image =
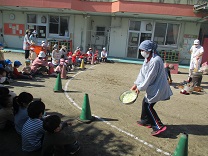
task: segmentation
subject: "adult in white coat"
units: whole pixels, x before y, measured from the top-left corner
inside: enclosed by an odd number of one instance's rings
[[[201,63],[203,54],[204,52],[204,48],[200,45],[200,41],[197,39],[195,40],[194,41],[194,45],[191,47],[190,52],[191,56],[190,63],[189,72],[189,76],[188,81],[190,82],[192,79],[194,69],[196,69],[198,71],[200,68]]]

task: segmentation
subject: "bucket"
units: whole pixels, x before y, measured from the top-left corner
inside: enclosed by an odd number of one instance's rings
[[[202,79],[202,75],[200,74],[193,74],[192,82],[196,85],[194,86],[200,86],[201,84]]]

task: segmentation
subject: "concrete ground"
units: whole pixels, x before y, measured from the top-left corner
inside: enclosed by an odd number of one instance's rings
[[[46,105],[47,114],[57,114],[61,116],[63,120],[70,119],[73,123],[72,129],[80,134],[79,138],[82,148],[78,155],[101,156],[148,156],[171,155],[174,151],[178,143],[183,132],[188,133],[188,150],[189,156],[204,156],[208,155],[208,150],[206,147],[208,140],[208,128],[207,124],[208,114],[207,100],[208,84],[208,76],[204,75],[201,85],[203,88],[203,92],[195,92],[189,95],[180,94],[180,89],[177,88],[177,85],[187,79],[188,70],[183,68],[179,68],[180,74],[172,74],[174,84],[170,85],[173,92],[171,100],[160,102],[154,106],[164,124],[167,125],[167,129],[160,137],[154,137],[150,135],[152,130],[144,127],[138,126],[135,122],[140,119],[141,107],[141,103],[145,92],[140,93],[135,103],[130,105],[122,105],[118,98],[123,91],[129,90],[136,78],[142,65],[123,63],[102,63],[95,65],[86,65],[86,70],[82,71],[78,70],[68,73],[69,79],[62,79],[62,86],[65,91],[64,93],[54,93],[53,89],[56,82],[56,77],[38,77],[34,80],[30,81],[25,81],[19,80],[6,87],[18,94],[23,91],[31,92],[35,98],[41,98]],[[15,156],[28,155],[21,151],[21,138],[16,134],[14,129],[9,129],[0,133],[0,150],[1,156]],[[81,115],[82,106],[85,94],[88,94],[91,113],[96,117],[94,121],[89,124],[85,124],[76,119]],[[18,59],[24,63],[24,55],[21,53],[5,53],[5,58],[9,58],[13,61]],[[29,155],[37,156],[41,153],[33,153]]]

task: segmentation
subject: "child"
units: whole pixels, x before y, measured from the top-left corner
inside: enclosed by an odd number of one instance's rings
[[[29,38],[32,45],[37,45],[38,41],[37,40],[37,33],[35,29],[30,36]]]
[[[68,77],[66,75],[66,64],[64,59],[60,59],[60,64],[55,68],[55,72],[60,73],[61,74],[61,78],[67,79]]]
[[[43,142],[42,151],[42,156],[56,155],[61,156],[65,156],[71,154],[75,154],[78,150],[79,152],[80,147],[77,141],[77,135],[73,133],[70,133],[68,129],[68,132],[66,127],[69,125],[66,122],[62,124],[61,125],[61,120],[59,116],[55,115],[51,115],[51,116],[46,117],[43,122],[43,128],[46,130]]]
[[[48,68],[47,70],[48,64],[46,55],[44,51],[40,51],[39,55],[38,56],[34,61],[32,64],[31,69],[31,71],[33,75],[37,74],[41,74],[45,75],[46,72],[48,72]]]
[[[76,69],[75,68],[75,66],[77,66],[76,58],[76,54],[73,54],[71,58],[72,64],[72,70]]]
[[[58,50],[58,46],[56,43],[53,47],[52,56],[52,62],[55,67],[59,65],[59,61],[61,58],[62,53]]]
[[[62,49],[61,47],[60,51],[64,59],[67,59],[67,52],[68,54],[67,49],[65,45],[62,45]]]
[[[33,97],[30,93],[24,92],[23,92],[19,94],[19,96],[14,97],[13,102],[13,106],[14,120],[15,128],[17,133],[21,135],[23,126],[29,117],[28,118],[27,108],[29,104],[33,99]]]
[[[46,41],[42,41],[41,47],[42,45],[42,52],[43,50],[46,54],[47,50],[47,46],[45,42]]]
[[[23,75],[31,75],[31,71],[30,60],[26,60],[25,63],[25,67],[22,69]]]
[[[72,61],[72,57],[73,53],[72,52],[68,52],[67,56],[68,58],[68,65],[70,68],[70,70],[74,68],[73,67],[72,65],[73,65]]]
[[[88,56],[87,61],[92,64],[94,64],[94,54],[91,47],[90,49],[89,47],[89,51],[87,51]]]
[[[14,69],[13,69],[11,60],[7,59],[5,61],[5,69],[7,73],[7,76],[10,80],[13,76],[13,73]]]
[[[0,64],[1,65],[0,70],[0,84],[9,84],[7,77],[6,78],[7,73],[5,69],[4,69],[2,64]]]
[[[35,51],[34,52],[34,48],[31,47],[30,50],[29,60],[30,60],[32,64],[33,62],[37,57],[37,55]]]
[[[30,75],[23,75],[23,73],[18,71],[18,68],[22,65],[20,61],[16,60],[15,62],[14,60],[14,66],[13,75],[13,79],[32,79],[32,76]]]
[[[1,100],[0,105],[0,129],[5,129],[5,127],[9,124],[10,126],[13,122],[13,118],[14,119],[13,117],[12,108],[12,103],[13,99],[16,95],[16,94],[10,91],[9,90],[8,88],[1,86],[0,89],[0,102]]]
[[[51,53],[50,42],[48,42],[47,45],[47,56],[48,56],[52,55],[49,53]]]
[[[95,64],[99,63],[99,54],[98,50],[96,50],[94,56],[94,62]]]
[[[30,103],[27,110],[29,118],[27,120],[23,126],[22,131],[22,150],[28,152],[36,151],[40,149],[42,145],[43,135],[44,137],[43,121],[41,120],[45,110],[45,105],[41,100],[39,101],[34,101]]]
[[[107,62],[107,52],[105,46],[101,52],[101,62]]]
[[[57,76],[57,75],[54,70],[54,64],[53,66],[52,62],[48,62],[48,68],[49,66],[48,74],[51,76]]]

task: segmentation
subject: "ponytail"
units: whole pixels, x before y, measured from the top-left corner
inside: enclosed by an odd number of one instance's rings
[[[27,108],[30,103],[33,99],[33,97],[30,93],[24,92],[23,92],[19,94],[19,96],[14,97],[13,100],[13,112],[15,116],[18,112],[19,110],[19,107],[23,108]]]

